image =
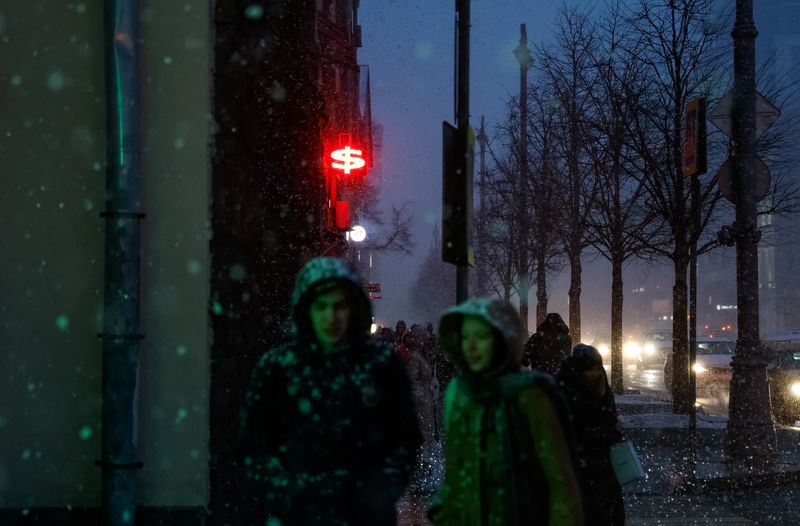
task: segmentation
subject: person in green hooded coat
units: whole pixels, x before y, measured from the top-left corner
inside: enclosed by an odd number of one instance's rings
[[[550,376],[521,369],[522,331],[520,319],[512,306],[502,301],[490,299],[473,299],[445,311],[440,322],[439,335],[441,348],[458,372],[445,393],[445,478],[429,511],[430,520],[437,526],[582,525],[583,521],[580,492],[574,469],[574,458],[566,406],[558,397],[558,388]]]

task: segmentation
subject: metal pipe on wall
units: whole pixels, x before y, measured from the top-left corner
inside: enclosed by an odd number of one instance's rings
[[[102,468],[102,516],[104,525],[131,525],[135,523],[136,503],[136,470],[142,466],[138,459],[138,381],[140,328],[139,324],[140,280],[140,254],[141,206],[140,183],[141,176],[139,0],[106,0],[104,6],[105,89],[106,93],[106,197],[105,210],[101,215],[105,221],[105,255],[103,332],[99,336],[102,340],[102,460],[96,463]]]

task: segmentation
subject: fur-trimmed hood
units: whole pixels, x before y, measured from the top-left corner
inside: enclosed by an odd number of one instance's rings
[[[465,316],[473,316],[483,319],[503,337],[503,357],[493,359],[491,368],[481,374],[493,377],[519,369],[522,355],[522,327],[520,319],[514,307],[500,300],[488,298],[469,299],[470,300],[446,310],[441,317],[439,325],[439,341],[442,349],[446,356],[459,370],[468,371],[467,363],[461,351],[461,326]]]

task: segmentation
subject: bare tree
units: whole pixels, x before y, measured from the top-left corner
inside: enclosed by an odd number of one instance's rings
[[[641,181],[647,192],[649,204],[666,224],[665,236],[648,247],[654,254],[672,260],[675,275],[673,291],[673,411],[685,414],[689,410],[687,278],[691,246],[706,229],[693,232],[691,218],[686,206],[689,187],[682,173],[682,135],[685,103],[693,96],[706,95],[720,67],[722,49],[715,45],[722,33],[722,25],[715,13],[713,0],[639,0],[627,13],[629,38],[623,44],[631,58],[647,66],[645,73],[650,84],[649,96],[636,98],[639,107],[628,123],[633,140],[632,144],[645,163],[645,172]],[[704,177],[701,192],[702,227],[706,226],[713,216],[720,197],[713,177]]]
[[[531,220],[528,207],[520,207],[521,182],[519,156],[527,154],[519,135],[517,103],[513,97],[508,100],[505,120],[496,127],[488,145],[492,168],[487,168],[481,189],[484,206],[478,216],[482,247],[481,254],[489,270],[489,282],[496,292],[508,301],[513,293],[522,298],[529,294],[532,263],[530,243],[526,234],[530,227]],[[530,191],[527,187],[523,186],[525,193]],[[530,202],[530,196],[526,194],[526,201]]]
[[[582,257],[584,250],[591,244],[587,223],[597,192],[597,180],[591,171],[587,158],[587,137],[585,117],[592,103],[592,50],[596,44],[593,27],[586,12],[565,8],[559,14],[554,48],[539,51],[542,57],[539,68],[542,74],[541,81],[547,84],[554,97],[557,124],[560,170],[563,176],[557,195],[563,214],[557,223],[570,270],[569,305],[569,324],[572,340],[578,342],[581,338],[581,317]]]
[[[437,319],[441,311],[455,302],[456,274],[454,266],[442,261],[441,240],[438,225],[434,225],[433,240],[429,248],[428,253],[423,261],[411,290],[411,298],[416,312],[426,321]]]
[[[622,51],[620,44],[626,32],[619,10],[613,4],[598,29],[598,43],[593,56],[595,80],[592,96],[593,106],[589,119],[590,135],[588,150],[595,175],[598,179],[598,195],[589,222],[592,245],[612,265],[611,300],[611,385],[615,393],[623,393],[622,345],[623,321],[623,264],[631,258],[642,257],[646,248],[653,244],[663,221],[648,203],[648,195],[643,181],[645,162],[632,146],[627,123],[638,109],[636,101],[646,93],[648,86],[641,72],[645,65]]]
[[[537,299],[536,314],[537,326],[544,322],[548,309],[548,299],[547,276],[563,269],[563,250],[560,242],[559,229],[553,226],[560,220],[562,211],[558,205],[557,195],[560,191],[559,183],[557,122],[556,113],[557,106],[553,95],[540,87],[532,86],[528,89],[532,96],[529,121],[531,125],[529,140],[532,162],[532,172],[529,183],[531,188],[533,220],[529,234],[535,256],[536,293]]]
[[[398,207],[392,204],[392,209],[390,223],[382,232],[378,234],[377,239],[367,243],[367,248],[375,252],[392,251],[398,251],[410,255],[413,253],[414,242],[411,232],[411,224],[412,218],[408,212],[407,203]],[[385,226],[382,219],[374,222],[380,226]]]

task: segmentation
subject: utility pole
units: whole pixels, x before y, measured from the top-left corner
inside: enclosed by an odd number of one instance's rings
[[[524,338],[528,337],[528,297],[531,286],[529,270],[530,244],[529,240],[531,233],[524,226],[529,225],[525,218],[528,213],[527,192],[528,162],[527,135],[527,73],[533,62],[533,57],[527,45],[527,33],[525,24],[520,24],[520,44],[513,52],[520,66],[520,74],[519,121],[520,125],[519,136],[518,167],[518,179],[517,214],[519,229],[518,234],[520,238],[513,241],[518,244],[517,255],[517,274],[520,282],[519,287],[520,314]]]
[[[765,355],[760,339],[759,326],[758,256],[757,247],[760,236],[756,221],[755,177],[756,120],[755,109],[755,40],[757,32],[753,18],[753,0],[736,0],[736,19],[732,33],[734,52],[734,80],[732,116],[733,162],[732,172],[736,197],[735,222],[732,229],[736,245],[738,332],[736,351],[732,363],[732,374],[726,442],[726,454],[733,465],[748,469],[774,466],[776,451],[776,435],[771,415]]]
[[[480,189],[480,195],[479,208],[481,212],[481,218],[476,227],[480,230],[478,235],[479,243],[478,249],[479,255],[477,265],[477,295],[482,296],[487,294],[486,278],[485,243],[484,235],[485,230],[484,225],[486,208],[485,207],[485,195],[486,153],[488,137],[486,132],[484,116],[481,116],[481,124],[476,139],[479,145],[480,163],[479,183]]]
[[[469,58],[470,50],[469,46],[470,26],[470,0],[456,0],[457,22],[457,65],[456,120],[458,134],[457,137],[462,146],[457,150],[467,156],[472,151],[469,144],[470,140],[469,119]],[[469,265],[465,262],[461,262],[457,265],[456,302],[461,303],[467,300],[469,295],[468,285],[469,273]],[[471,178],[473,175],[471,169],[461,176]],[[471,224],[467,221],[466,228],[471,228]],[[471,209],[472,204],[470,197],[468,205]],[[471,159],[464,164],[470,164]],[[471,216],[471,210],[467,213]]]
[[[443,184],[442,261],[456,265],[456,303],[462,303],[469,297],[468,276],[468,268],[476,263],[472,246],[473,188],[473,165],[475,137],[469,125],[469,50],[470,0],[456,0],[456,40],[455,75],[456,85],[455,96],[456,126],[443,122]]]

